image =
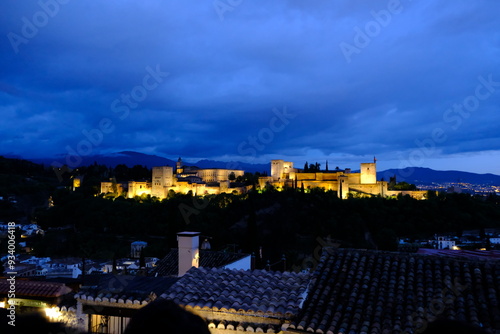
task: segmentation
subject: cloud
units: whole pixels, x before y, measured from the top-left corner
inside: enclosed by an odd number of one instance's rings
[[[238,146],[267,127],[273,116],[273,108],[285,108],[298,115],[257,152],[256,163],[273,156],[285,155],[306,160],[314,156],[392,156],[415,149],[415,141],[431,136],[434,128],[443,128],[448,138],[429,159],[462,152],[480,152],[492,149],[498,144],[497,125],[500,86],[455,130],[443,118],[445,111],[475,92],[479,75],[500,81],[500,32],[499,4],[490,0],[448,3],[400,0],[398,12],[382,18],[391,11],[389,1],[362,1],[310,2],[283,0],[265,4],[245,1],[220,15],[211,2],[151,1],[137,3],[118,1],[69,2],[59,6],[57,13],[37,28],[36,34],[14,48],[8,37],[11,32],[23,37],[26,21],[35,24],[34,18],[44,9],[36,3],[12,2],[3,12],[0,28],[4,35],[0,49],[0,62],[10,65],[0,67],[0,113],[12,117],[2,124],[1,146],[28,157],[64,154],[66,145],[74,147],[84,138],[82,131],[98,128],[101,119],[110,119],[115,127],[92,151],[96,153],[127,149],[172,156],[201,157],[239,156]],[[142,84],[148,68],[157,66],[170,74],[121,120],[112,108],[112,103]],[[355,45],[361,31],[369,41],[347,60],[340,43]],[[378,28],[377,33],[366,31],[367,27]]]

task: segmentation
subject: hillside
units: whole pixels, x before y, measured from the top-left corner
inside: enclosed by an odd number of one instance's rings
[[[480,174],[462,171],[440,171],[422,167],[413,167],[415,168],[395,169],[390,169],[378,172],[376,177],[380,180],[382,179],[389,181],[390,177],[396,175],[398,183],[404,181],[409,183],[416,184],[446,183],[451,182],[461,182],[475,184],[496,185],[500,185],[500,176],[492,174]],[[168,158],[147,154],[130,151],[125,151],[106,155],[95,155],[82,158],[81,166],[88,166],[95,163],[111,167],[115,167],[121,164],[131,167],[139,165],[149,168],[156,166],[175,166],[177,159],[173,160]],[[270,173],[270,164],[255,164],[236,161],[227,162],[204,159],[196,162],[191,162],[183,161],[184,165],[192,166],[193,165],[203,168],[218,168],[241,169],[253,173],[258,172],[260,173],[265,172]],[[46,158],[42,159],[31,159],[32,162],[49,166],[55,161],[51,158]],[[65,157],[55,160],[62,163]]]
[[[392,176],[396,175],[398,182],[404,181],[409,183],[418,184],[444,183],[459,182],[475,184],[500,185],[500,176],[492,174],[481,174],[459,171],[439,171],[428,168],[418,167],[413,168],[397,169],[391,169],[377,173],[377,177],[380,181],[383,177],[387,182]]]
[[[81,166],[87,166],[95,163],[112,167],[122,164],[132,167],[136,165],[146,166],[148,169],[157,166],[175,166],[177,159],[175,160],[153,155],[130,151],[123,151],[106,155],[95,155],[82,157],[82,161]],[[217,168],[240,169],[253,173],[258,172],[268,172],[270,168],[270,164],[254,164],[236,161],[226,162],[203,159],[196,162],[188,162],[183,160],[183,165],[192,166],[197,166],[201,168]],[[64,156],[57,159],[49,158],[31,159],[32,162],[47,165],[51,165],[55,160],[62,164],[66,158]]]

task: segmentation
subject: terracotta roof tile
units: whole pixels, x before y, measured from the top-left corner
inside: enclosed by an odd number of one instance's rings
[[[420,326],[424,326],[439,315],[450,319],[461,320],[488,329],[500,330],[500,309],[498,303],[498,296],[500,292],[500,261],[476,261],[423,255],[340,249],[325,251],[311,280],[311,292],[298,316],[290,324],[291,329],[320,333],[399,333],[405,331],[412,334]]]
[[[72,291],[72,289],[62,283],[41,281],[36,281],[17,279],[15,282],[15,288],[16,296],[37,297],[42,297],[53,298],[62,296]],[[0,282],[0,294],[7,294],[9,291],[9,286],[10,284],[7,280],[3,279]]]
[[[309,274],[284,273],[261,270],[245,271],[241,270],[192,268],[169,289],[162,297],[172,299],[183,306],[188,304],[204,308],[212,308],[216,310],[223,310],[241,312],[252,314],[259,312],[268,316],[285,317],[289,318],[298,313],[299,307],[303,300],[309,278]]]
[[[177,278],[163,277],[155,277],[133,276],[106,274],[100,276],[100,281],[94,285],[90,286],[83,286],[75,296],[75,298],[79,299],[99,301],[106,301],[105,298],[108,298],[110,302],[137,304],[148,303],[151,299],[151,294],[159,295],[165,291],[178,280]]]

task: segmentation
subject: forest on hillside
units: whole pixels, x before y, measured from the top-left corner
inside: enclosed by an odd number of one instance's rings
[[[69,186],[72,176],[69,172],[64,183],[48,182],[45,172],[26,180],[26,176],[17,175],[18,181],[27,182],[31,186],[22,190],[37,198],[50,197],[54,206],[36,205],[25,212],[16,212],[20,216],[26,214],[46,231],[45,235],[34,242],[34,253],[40,256],[73,256],[99,258],[127,257],[132,240],[147,240],[146,256],[162,257],[169,249],[176,247],[176,233],[185,230],[198,231],[211,242],[212,249],[243,252],[256,254],[262,267],[268,262],[279,263],[282,258],[286,258],[288,267],[296,265],[326,243],[342,247],[396,250],[398,237],[406,237],[411,239],[432,237],[435,233],[448,232],[460,234],[467,229],[482,229],[500,226],[500,210],[499,197],[493,194],[488,197],[473,196],[466,194],[437,194],[424,201],[415,200],[406,195],[391,200],[379,197],[339,199],[335,191],[291,189],[279,192],[272,188],[256,190],[244,195],[228,194],[212,195],[200,197],[189,194],[175,194],[167,199],[161,200],[147,196],[133,198],[109,197],[98,194],[98,184],[111,176],[125,178],[132,174],[147,176],[149,172],[146,167],[121,168],[122,176],[114,169],[104,166],[94,165],[75,171],[85,176],[81,187],[73,192]],[[14,184],[7,186],[5,170],[0,175],[0,193],[7,190],[13,193],[20,191]],[[0,207],[0,220],[5,220],[5,214],[15,215],[5,208]]]
[[[54,230],[64,234],[65,238],[51,241],[49,235],[38,244],[39,252],[47,254],[55,252],[90,257],[126,256],[132,240],[147,240],[150,245],[147,255],[160,257],[171,248],[176,248],[176,233],[183,230],[198,231],[210,241],[213,249],[225,249],[257,254],[264,252],[263,259],[273,263],[285,256],[292,264],[314,251],[322,239],[343,247],[396,250],[398,237],[419,238],[432,237],[435,233],[448,232],[460,234],[466,229],[481,229],[500,226],[500,208],[496,195],[489,198],[476,198],[466,194],[445,194],[436,196],[424,201],[417,201],[405,195],[396,199],[372,198],[352,198],[340,201],[335,193],[318,189],[307,193],[292,189],[282,192],[273,191],[255,192],[244,195],[224,194],[201,197],[179,194],[161,201],[147,196],[130,199],[121,197],[110,199],[99,196],[86,197],[83,193],[60,190],[53,195],[54,207],[38,211],[36,219],[43,229],[72,227],[68,229]]]

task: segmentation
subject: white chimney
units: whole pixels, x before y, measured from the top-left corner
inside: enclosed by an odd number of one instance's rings
[[[184,275],[190,268],[194,267],[199,268],[199,238],[200,232],[185,232],[180,232],[177,234],[178,246],[178,254],[179,258],[178,265],[178,276],[180,277]]]

